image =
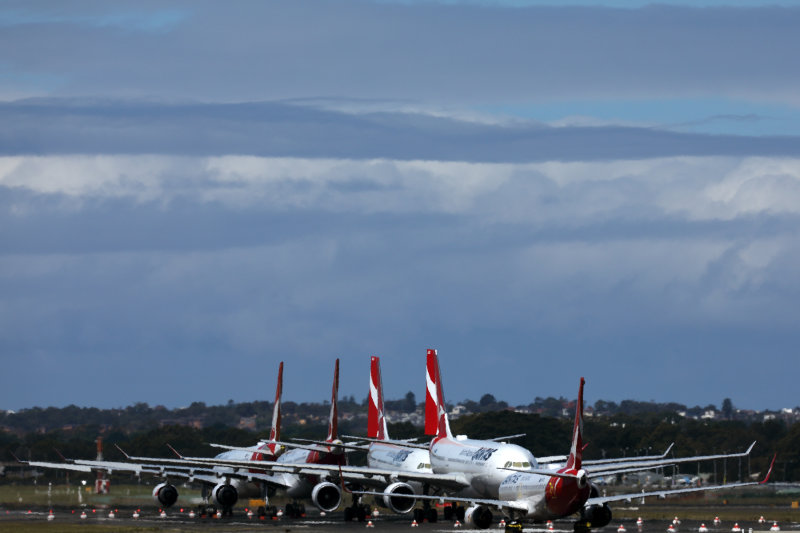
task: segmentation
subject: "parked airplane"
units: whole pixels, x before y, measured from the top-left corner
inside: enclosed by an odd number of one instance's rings
[[[20,461],[31,466],[88,472],[95,471],[126,471],[140,474],[150,474],[165,480],[153,489],[153,500],[164,509],[174,505],[180,494],[170,479],[181,478],[204,483],[204,491],[210,502],[221,508],[224,515],[228,514],[241,496],[262,497],[268,504],[268,498],[280,488],[295,500],[286,507],[285,513],[291,516],[302,516],[305,511],[304,505],[297,500],[308,498],[321,510],[330,511],[339,507],[342,492],[337,484],[321,479],[319,471],[301,471],[296,468],[297,463],[309,468],[319,465],[345,465],[346,459],[337,436],[338,418],[337,398],[338,393],[339,359],[335,365],[328,433],[324,446],[306,446],[280,441],[282,378],[283,363],[280,364],[270,439],[251,447],[236,447],[213,445],[227,450],[213,458],[183,457],[175,449],[176,459],[131,456],[123,452],[128,462],[78,460],[62,463],[34,461]],[[292,466],[268,471],[257,467],[267,464]],[[260,511],[274,515],[278,510],[268,505]],[[240,463],[246,463],[248,467],[239,467]]]
[[[319,444],[311,445],[284,442],[276,439],[273,444],[290,449],[280,455],[275,461],[261,460],[246,456],[250,449],[214,444],[212,446],[229,450],[214,458],[181,457],[181,463],[189,467],[213,467],[216,471],[231,472],[238,476],[253,476],[261,481],[273,491],[281,488],[293,501],[285,506],[284,514],[297,518],[305,515],[305,506],[301,500],[309,499],[321,511],[329,512],[338,508],[341,502],[341,491],[339,486],[326,479],[326,470],[317,470],[317,468],[328,466],[340,467],[346,465],[346,457],[342,443],[338,436],[338,407],[339,359],[336,358],[331,398],[331,405],[326,439]],[[241,463],[247,463],[250,468],[241,468]],[[135,458],[146,461],[151,458]],[[273,514],[275,509],[269,508]]]
[[[772,466],[763,481],[736,483],[724,485],[686,488],[600,497],[590,480],[591,475],[598,475],[598,471],[590,472],[582,462],[583,438],[583,391],[585,380],[581,378],[571,445],[566,464],[555,471],[530,467],[518,468],[514,466],[501,465],[495,466],[498,470],[507,472],[498,487],[495,497],[453,497],[421,496],[417,497],[470,503],[464,519],[467,523],[481,529],[488,528],[492,521],[491,507],[500,509],[508,518],[507,530],[521,531],[521,520],[541,521],[561,518],[580,512],[580,517],[574,524],[576,532],[586,532],[591,528],[602,527],[610,523],[612,515],[607,503],[649,496],[658,496],[706,490],[716,490],[765,483],[769,477]],[[450,443],[450,431],[442,395],[441,382],[435,352],[428,351],[428,364],[429,392],[438,409],[438,435],[431,446],[433,451],[438,440]],[[431,457],[435,472],[434,451]]]
[[[539,469],[536,460],[530,452],[518,446],[489,440],[474,440],[452,435],[444,406],[441,377],[436,352],[429,349],[426,365],[426,411],[439,423],[434,427],[426,423],[428,432],[438,433],[429,446],[430,462],[433,472],[427,472],[412,468],[401,468],[397,465],[352,466],[343,464],[313,464],[291,461],[287,452],[277,462],[255,461],[222,461],[218,459],[186,458],[186,460],[234,468],[277,478],[282,472],[296,475],[317,476],[319,488],[323,486],[334,495],[334,489],[345,484],[354,487],[353,494],[370,494],[379,496],[388,507],[398,512],[413,509],[416,499],[431,501],[442,497],[422,494],[411,490],[414,482],[433,488],[439,494],[456,495],[446,498],[455,501],[477,502],[483,497],[495,502],[500,496],[501,485],[508,483],[509,471],[533,473],[551,478],[567,466],[549,465],[548,469]],[[726,457],[739,457],[749,454],[752,444],[746,453],[664,459],[637,458],[634,463],[627,460],[598,460],[596,465],[584,464],[583,469],[587,477],[600,477],[682,463]],[[477,525],[484,523],[487,509],[474,504],[468,511],[467,520]],[[378,410],[380,396],[375,394],[373,418],[376,440],[380,426]],[[436,511],[415,510],[430,521],[436,521]],[[380,492],[357,490],[361,486],[380,489]],[[371,381],[376,394],[381,388],[378,380]],[[336,440],[335,447],[344,448],[348,446]],[[408,442],[391,441],[406,446],[416,446]],[[355,513],[360,513],[356,502],[353,507]],[[336,502],[340,501],[341,492],[337,492]]]
[[[370,362],[370,374],[367,435],[372,440],[368,446],[367,463],[369,468],[395,470],[399,473],[407,472],[414,474],[432,474],[429,451],[423,446],[401,441],[393,441],[390,437],[384,411],[383,392],[380,362],[378,357],[372,356]],[[389,493],[378,499],[379,503],[397,513],[407,513],[414,508],[415,502],[413,498],[395,497],[394,495],[411,495],[421,493],[428,494],[429,484],[418,480],[408,482],[396,481],[390,484],[383,483],[384,493]],[[368,482],[363,481],[350,483],[370,486]],[[430,516],[430,511],[424,511]],[[418,515],[415,519],[422,519]]]
[[[145,473],[164,480],[155,486],[152,492],[153,501],[162,508],[168,508],[175,504],[180,496],[178,490],[170,480],[178,478],[201,482],[203,486],[203,494],[209,503],[221,509],[223,515],[229,515],[240,496],[261,497],[265,499],[274,489],[268,476],[258,472],[244,472],[208,464],[183,465],[179,460],[171,459],[131,457],[118,447],[128,460],[127,462],[99,460],[67,460],[63,463],[36,461],[19,461],[25,464],[36,467],[85,472],[106,472],[110,474],[114,471],[132,472],[139,476]],[[281,408],[283,361],[279,366],[272,423],[269,439],[252,446],[222,453],[213,459],[218,461],[233,460],[247,460],[256,462],[273,461],[279,458],[285,449],[280,442]],[[262,512],[275,512],[275,508],[265,508]],[[203,508],[204,513],[215,510]]]

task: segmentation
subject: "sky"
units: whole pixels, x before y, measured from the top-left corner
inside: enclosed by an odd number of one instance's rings
[[[586,402],[634,400],[720,406],[725,397],[742,409],[798,407],[800,311],[800,1],[498,1],[287,0],[239,2],[124,1],[0,1],[0,409],[70,405],[120,407],[139,402],[176,407],[202,402],[272,400],[278,363],[285,360],[284,401],[327,401],[335,359],[341,358],[341,396],[367,397],[369,355],[381,356],[385,398],[424,397],[424,350],[438,348],[446,400],[478,399],[486,392],[517,406],[547,396],[575,398],[580,377],[586,376]]]

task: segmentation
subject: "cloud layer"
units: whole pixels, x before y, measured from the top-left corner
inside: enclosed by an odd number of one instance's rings
[[[730,397],[741,407],[794,406],[799,290],[800,124],[797,57],[800,8],[713,2],[714,7],[648,6],[629,9],[505,2],[400,2],[281,0],[227,4],[209,1],[80,3],[65,11],[60,2],[4,2],[0,10],[0,356],[4,367],[0,409],[45,404],[121,405],[138,401],[169,404],[269,398],[278,361],[287,360],[287,399],[320,401],[335,355],[343,358],[342,393],[364,396],[367,355],[383,356],[388,398],[422,390],[422,351],[427,347],[440,348],[448,398],[455,400],[488,392],[515,404],[540,396],[573,396],[579,375],[587,376],[589,398],[663,400],[705,405]]]
[[[794,310],[799,288],[794,269],[800,250],[795,230],[800,216],[800,159],[748,157],[680,157],[600,162],[491,163],[300,158],[72,155],[0,157],[0,185],[4,202],[0,282],[5,299],[3,346],[13,372],[23,373],[30,363],[61,366],[73,359],[81,364],[58,373],[79,380],[90,369],[131,363],[160,370],[135,377],[118,401],[135,401],[141,388],[172,380],[198,360],[221,365],[231,354],[244,367],[284,358],[318,370],[292,379],[323,385],[329,380],[327,365],[335,354],[342,357],[350,370],[343,389],[360,396],[360,373],[367,353],[383,354],[401,376],[390,380],[397,396],[420,384],[397,364],[431,344],[441,348],[446,359],[463,357],[476,370],[504,377],[503,396],[518,403],[537,395],[568,394],[574,373],[562,372],[562,356],[574,355],[580,371],[594,378],[596,398],[643,397],[671,384],[672,375],[648,375],[648,381],[616,390],[617,365],[667,360],[690,368],[699,348],[710,345],[716,357],[757,358],[768,367],[785,364],[792,355],[783,348],[761,353],[764,343],[795,338],[799,326]],[[242,374],[240,390],[221,394],[238,398],[258,398],[259,378]],[[450,398],[469,397],[476,385],[466,378],[447,383]],[[171,393],[150,400],[174,404],[176,394],[192,398],[193,384],[169,386]],[[37,403],[36,386],[14,398],[15,407]],[[528,388],[528,376],[546,371],[553,384]],[[701,392],[684,394],[681,401],[704,403],[719,401]],[[763,396],[741,392],[736,397],[750,405],[766,405]],[[92,395],[86,390],[70,397],[89,402]],[[508,365],[521,371],[510,377],[501,370]],[[662,389],[657,399],[675,399]],[[681,375],[689,384],[702,379]]]

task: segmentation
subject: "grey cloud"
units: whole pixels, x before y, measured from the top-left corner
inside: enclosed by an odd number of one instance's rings
[[[236,104],[176,104],[118,101],[55,100],[27,100],[0,104],[0,154],[163,154],[196,155],[248,154],[264,156],[413,159],[485,162],[521,162],[555,160],[601,160],[688,155],[800,155],[800,141],[795,137],[753,137],[683,133],[637,127],[549,127],[536,123],[488,124],[410,113],[378,113],[354,114],[277,102],[260,102]]]
[[[481,103],[591,98],[669,98],[693,96],[753,97],[757,95],[797,103],[792,90],[799,82],[796,55],[800,9],[787,7],[713,8],[650,6],[639,9],[616,9],[585,7],[537,7],[515,8],[468,5],[404,5],[364,2],[279,1],[226,4],[199,1],[173,4],[185,18],[164,32],[139,34],[102,27],[86,28],[65,24],[13,25],[0,35],[0,44],[15,81],[23,76],[58,79],[58,83],[42,83],[35,94],[185,97],[229,101],[343,95],[366,98],[409,99],[438,103]],[[121,11],[145,12],[141,2],[114,5]],[[28,9],[47,11],[47,4],[27,4]],[[149,3],[150,11],[157,12],[161,3]]]

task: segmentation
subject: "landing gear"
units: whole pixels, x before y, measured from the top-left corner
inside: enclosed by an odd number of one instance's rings
[[[456,519],[461,522],[464,522],[465,512],[465,508],[456,504],[452,504],[452,505],[444,508],[443,512],[444,520],[448,521]]]
[[[278,510],[276,506],[266,505],[268,506],[259,506],[257,513],[260,518],[271,519],[277,518]]]
[[[348,522],[355,520],[362,522],[366,521],[370,515],[372,510],[368,504],[361,503],[361,497],[353,494],[353,500],[351,506],[345,508],[344,513],[344,519]]]
[[[510,520],[506,523],[505,530],[506,533],[521,533],[523,528],[522,523],[517,520]]]
[[[431,507],[428,503],[423,509],[414,509],[414,519],[419,523],[426,521],[429,523],[436,523],[438,520],[438,513],[436,509]]]
[[[284,514],[287,517],[296,519],[305,517],[306,515],[304,504],[295,502],[286,504]]]
[[[414,518],[419,524],[426,520],[430,523],[436,523],[438,520],[438,513],[436,509],[431,507],[429,499],[423,499],[423,509],[414,509]],[[425,483],[422,488],[424,495],[428,496],[430,488],[429,484]]]
[[[200,504],[198,507],[197,516],[201,518],[211,518],[215,517],[217,511],[215,507],[211,505],[205,504]]]

